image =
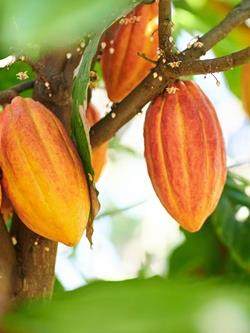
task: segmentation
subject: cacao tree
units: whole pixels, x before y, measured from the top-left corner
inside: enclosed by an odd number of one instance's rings
[[[249,129],[250,99],[249,95],[250,59],[250,0],[216,0],[210,1],[182,0],[120,0],[28,1],[24,3],[2,0],[0,4],[0,163],[1,173],[0,200],[0,332],[6,332],[141,332],[248,332],[250,308],[250,205],[249,156],[238,163],[230,154],[230,144],[221,125],[223,119],[231,118],[225,100],[229,95],[235,101],[244,127]],[[160,250],[165,262],[160,277],[153,276],[154,257],[152,253],[144,253],[145,259],[135,272],[117,278],[119,272],[110,278],[120,282],[94,281],[85,276],[82,280],[86,286],[74,288],[73,275],[68,273],[65,257],[60,267],[60,252],[69,251],[69,261],[81,273],[77,258],[84,258],[87,251],[93,251],[101,245],[95,237],[95,229],[109,222],[110,242],[117,253],[128,243],[138,244],[142,216],[137,218],[137,208],[147,216],[150,206],[146,200],[126,206],[126,197],[133,197],[138,188],[146,192],[148,187],[158,206],[149,217],[153,229],[146,236],[157,243],[159,235],[158,210],[166,217],[167,231],[173,226],[180,242],[167,255]],[[105,204],[117,179],[122,179],[128,190],[119,188],[123,203],[122,208],[113,203]],[[125,144],[123,138],[133,141],[138,139],[130,133],[139,134],[144,143],[144,155]],[[144,162],[131,178],[126,172],[136,159]],[[208,77],[212,80],[214,89],[209,94],[198,85],[202,81],[205,87]],[[113,161],[119,178],[113,168],[108,175],[103,169]],[[148,179],[140,183],[137,176],[145,170]],[[131,262],[139,247],[134,245],[129,252]],[[242,133],[244,144],[237,149],[249,149],[249,142]],[[234,124],[228,121],[231,138]],[[222,79],[226,88],[223,93],[220,87]],[[73,248],[60,247],[58,252],[58,242]],[[69,292],[63,278],[69,280]],[[136,122],[136,118],[144,127],[144,131]],[[88,243],[90,250],[82,247]],[[134,132],[129,131],[136,124]],[[118,265],[112,271],[118,272]]]

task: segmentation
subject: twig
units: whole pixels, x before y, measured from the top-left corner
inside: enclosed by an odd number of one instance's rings
[[[172,32],[171,11],[171,0],[159,0],[159,45],[166,58],[170,58],[172,54],[172,49],[173,45],[172,40]]]
[[[32,81],[24,82],[15,86],[14,86],[9,89],[2,91],[0,91],[0,104],[6,104],[10,102],[11,102],[12,99],[20,93],[26,90],[31,89],[34,87],[35,80]]]
[[[213,59],[203,60],[189,61],[183,62],[179,68],[181,75],[195,75],[211,73],[226,71],[238,66],[245,64],[250,62],[250,47],[249,47],[242,50],[223,57]]]
[[[145,54],[141,52],[136,53],[139,55],[137,56],[139,56],[145,60],[149,62],[155,64],[153,65],[157,65],[157,61],[151,59]]]
[[[187,57],[191,59],[198,58],[203,55],[209,50],[216,44],[223,39],[237,26],[245,22],[250,16],[250,0],[243,0],[241,4],[237,6],[225,17],[223,21],[200,38],[197,40],[198,44],[194,43],[191,48],[187,48],[180,56],[180,61]]]

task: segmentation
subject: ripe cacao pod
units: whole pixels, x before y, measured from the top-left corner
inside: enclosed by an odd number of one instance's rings
[[[156,32],[158,25],[158,7],[156,3],[148,5],[138,5],[129,15],[113,25],[108,31],[105,36],[102,44],[104,48],[101,60],[104,80],[109,98],[114,102],[118,102],[125,98],[146,76],[154,65],[137,54],[139,53],[145,54],[149,59],[157,60],[158,37]]]
[[[105,143],[100,146],[96,148],[93,148],[92,153],[92,165],[94,170],[95,176],[95,181],[98,181],[104,166],[106,162],[107,152],[107,143]],[[96,109],[90,104],[87,109],[86,116],[88,124],[89,127],[93,126],[96,122],[100,120],[100,115]]]
[[[242,67],[241,81],[242,95],[242,100],[244,108],[244,109],[250,118],[250,88],[249,84],[250,80],[250,64],[247,64]]]
[[[165,93],[154,100],[150,106],[146,116],[144,131],[145,147],[145,155],[148,171],[155,191],[161,202],[173,218],[185,229],[191,232],[198,231],[206,219],[215,209],[222,192],[226,177],[226,163],[224,145],[221,129],[213,106],[201,89],[194,83],[188,82],[179,82],[175,85],[176,91],[173,95]]]
[[[90,202],[87,181],[78,155],[74,146],[60,121],[43,105],[29,98],[15,97],[11,104],[6,106],[2,116],[0,144],[0,162],[3,174],[2,185],[13,206],[15,211],[26,226],[38,234],[52,240],[62,242],[70,246],[75,245],[79,240],[87,224],[90,210]]]

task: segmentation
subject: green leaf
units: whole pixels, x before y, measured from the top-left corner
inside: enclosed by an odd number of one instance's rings
[[[64,333],[80,333],[84,332],[99,333],[163,333],[167,332],[172,333],[228,332],[232,325],[238,333],[237,327],[248,327],[249,323],[250,299],[250,289],[248,283],[225,280],[209,280],[205,281],[172,279],[153,278],[148,280],[133,280],[118,282],[97,282],[74,291],[56,295],[51,302],[42,301],[24,305],[15,312],[6,316],[4,320],[4,328],[10,332],[19,333],[53,333],[57,332]]]
[[[245,190],[240,187],[245,183],[238,185],[232,174],[228,175],[229,180],[228,183],[225,187],[222,197],[215,211],[212,215],[211,218],[218,236],[224,245],[228,247],[232,256],[239,266],[250,273],[250,216],[243,220],[239,220],[236,215],[240,208],[244,207],[250,209],[250,197],[245,194]],[[237,178],[237,182],[239,182],[239,178]],[[233,182],[235,186],[231,186]]]
[[[96,53],[101,35],[100,33],[91,37],[82,57],[77,76],[74,81],[72,94],[73,98],[73,105],[71,119],[71,127],[73,139],[75,140],[79,154],[81,158],[87,179],[89,188],[89,192],[91,204],[90,211],[89,220],[86,233],[86,235],[92,245],[93,224],[93,220],[99,211],[100,205],[97,197],[98,195],[93,182],[94,178],[94,172],[91,161],[91,149],[89,139],[89,131],[86,118],[87,102],[87,95],[89,83],[89,75],[93,59]]]
[[[21,83],[25,81],[21,81],[17,78],[17,74],[20,72],[26,72],[29,77],[26,81],[29,81],[30,81],[35,78],[35,75],[31,67],[23,62],[17,62],[6,68],[0,68],[0,91],[5,90],[16,85]],[[22,94],[22,96],[30,96],[30,94],[27,95],[27,91],[26,90],[26,94]],[[0,60],[1,58],[1,53],[0,55]]]
[[[54,294],[56,294],[63,293],[65,290],[63,286],[60,281],[56,278],[55,277],[54,288]]]
[[[114,20],[133,9],[134,6],[140,2],[139,0],[107,0],[103,1],[97,0],[52,0],[47,0],[39,1],[27,0],[23,2],[12,0],[0,0],[1,10],[1,26],[0,43],[6,50],[10,48],[12,51],[23,52],[35,52],[40,47],[44,48],[70,45],[71,43],[81,39],[89,33],[93,33],[105,30]]]
[[[221,274],[225,268],[224,255],[221,244],[218,240],[216,235],[214,232],[213,227],[210,221],[208,220],[199,232],[193,233],[184,232],[186,239],[182,244],[173,251],[169,259],[169,277],[178,276],[190,275],[197,276],[206,276],[218,274]]]
[[[89,82],[89,75],[92,63],[93,57],[95,56],[99,42],[100,36],[96,35],[90,39],[82,57],[81,63],[79,69],[77,76],[74,81],[72,94],[73,98],[73,106],[71,119],[71,123],[72,135],[77,144],[77,148],[82,160],[85,170],[86,174],[94,175],[93,169],[91,163],[91,159],[88,128],[86,121],[87,97],[88,88]]]

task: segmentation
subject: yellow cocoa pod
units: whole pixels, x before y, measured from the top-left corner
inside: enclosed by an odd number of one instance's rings
[[[146,117],[144,130],[145,146],[145,156],[150,177],[155,191],[161,202],[173,218],[185,229],[191,232],[198,231],[208,216],[214,211],[222,192],[226,178],[226,162],[224,144],[221,129],[213,106],[206,96],[196,84],[188,82],[180,82],[175,85],[176,91],[173,95],[165,93],[154,100],[149,108]]]
[[[65,243],[66,245],[73,246],[79,241],[87,224],[90,210],[90,202],[87,182],[78,153],[60,121],[43,105],[29,98],[15,97],[10,104],[6,106],[3,112],[1,122],[0,153],[0,161],[3,174],[2,185],[16,212],[24,224],[33,231],[40,235],[52,240]]]

